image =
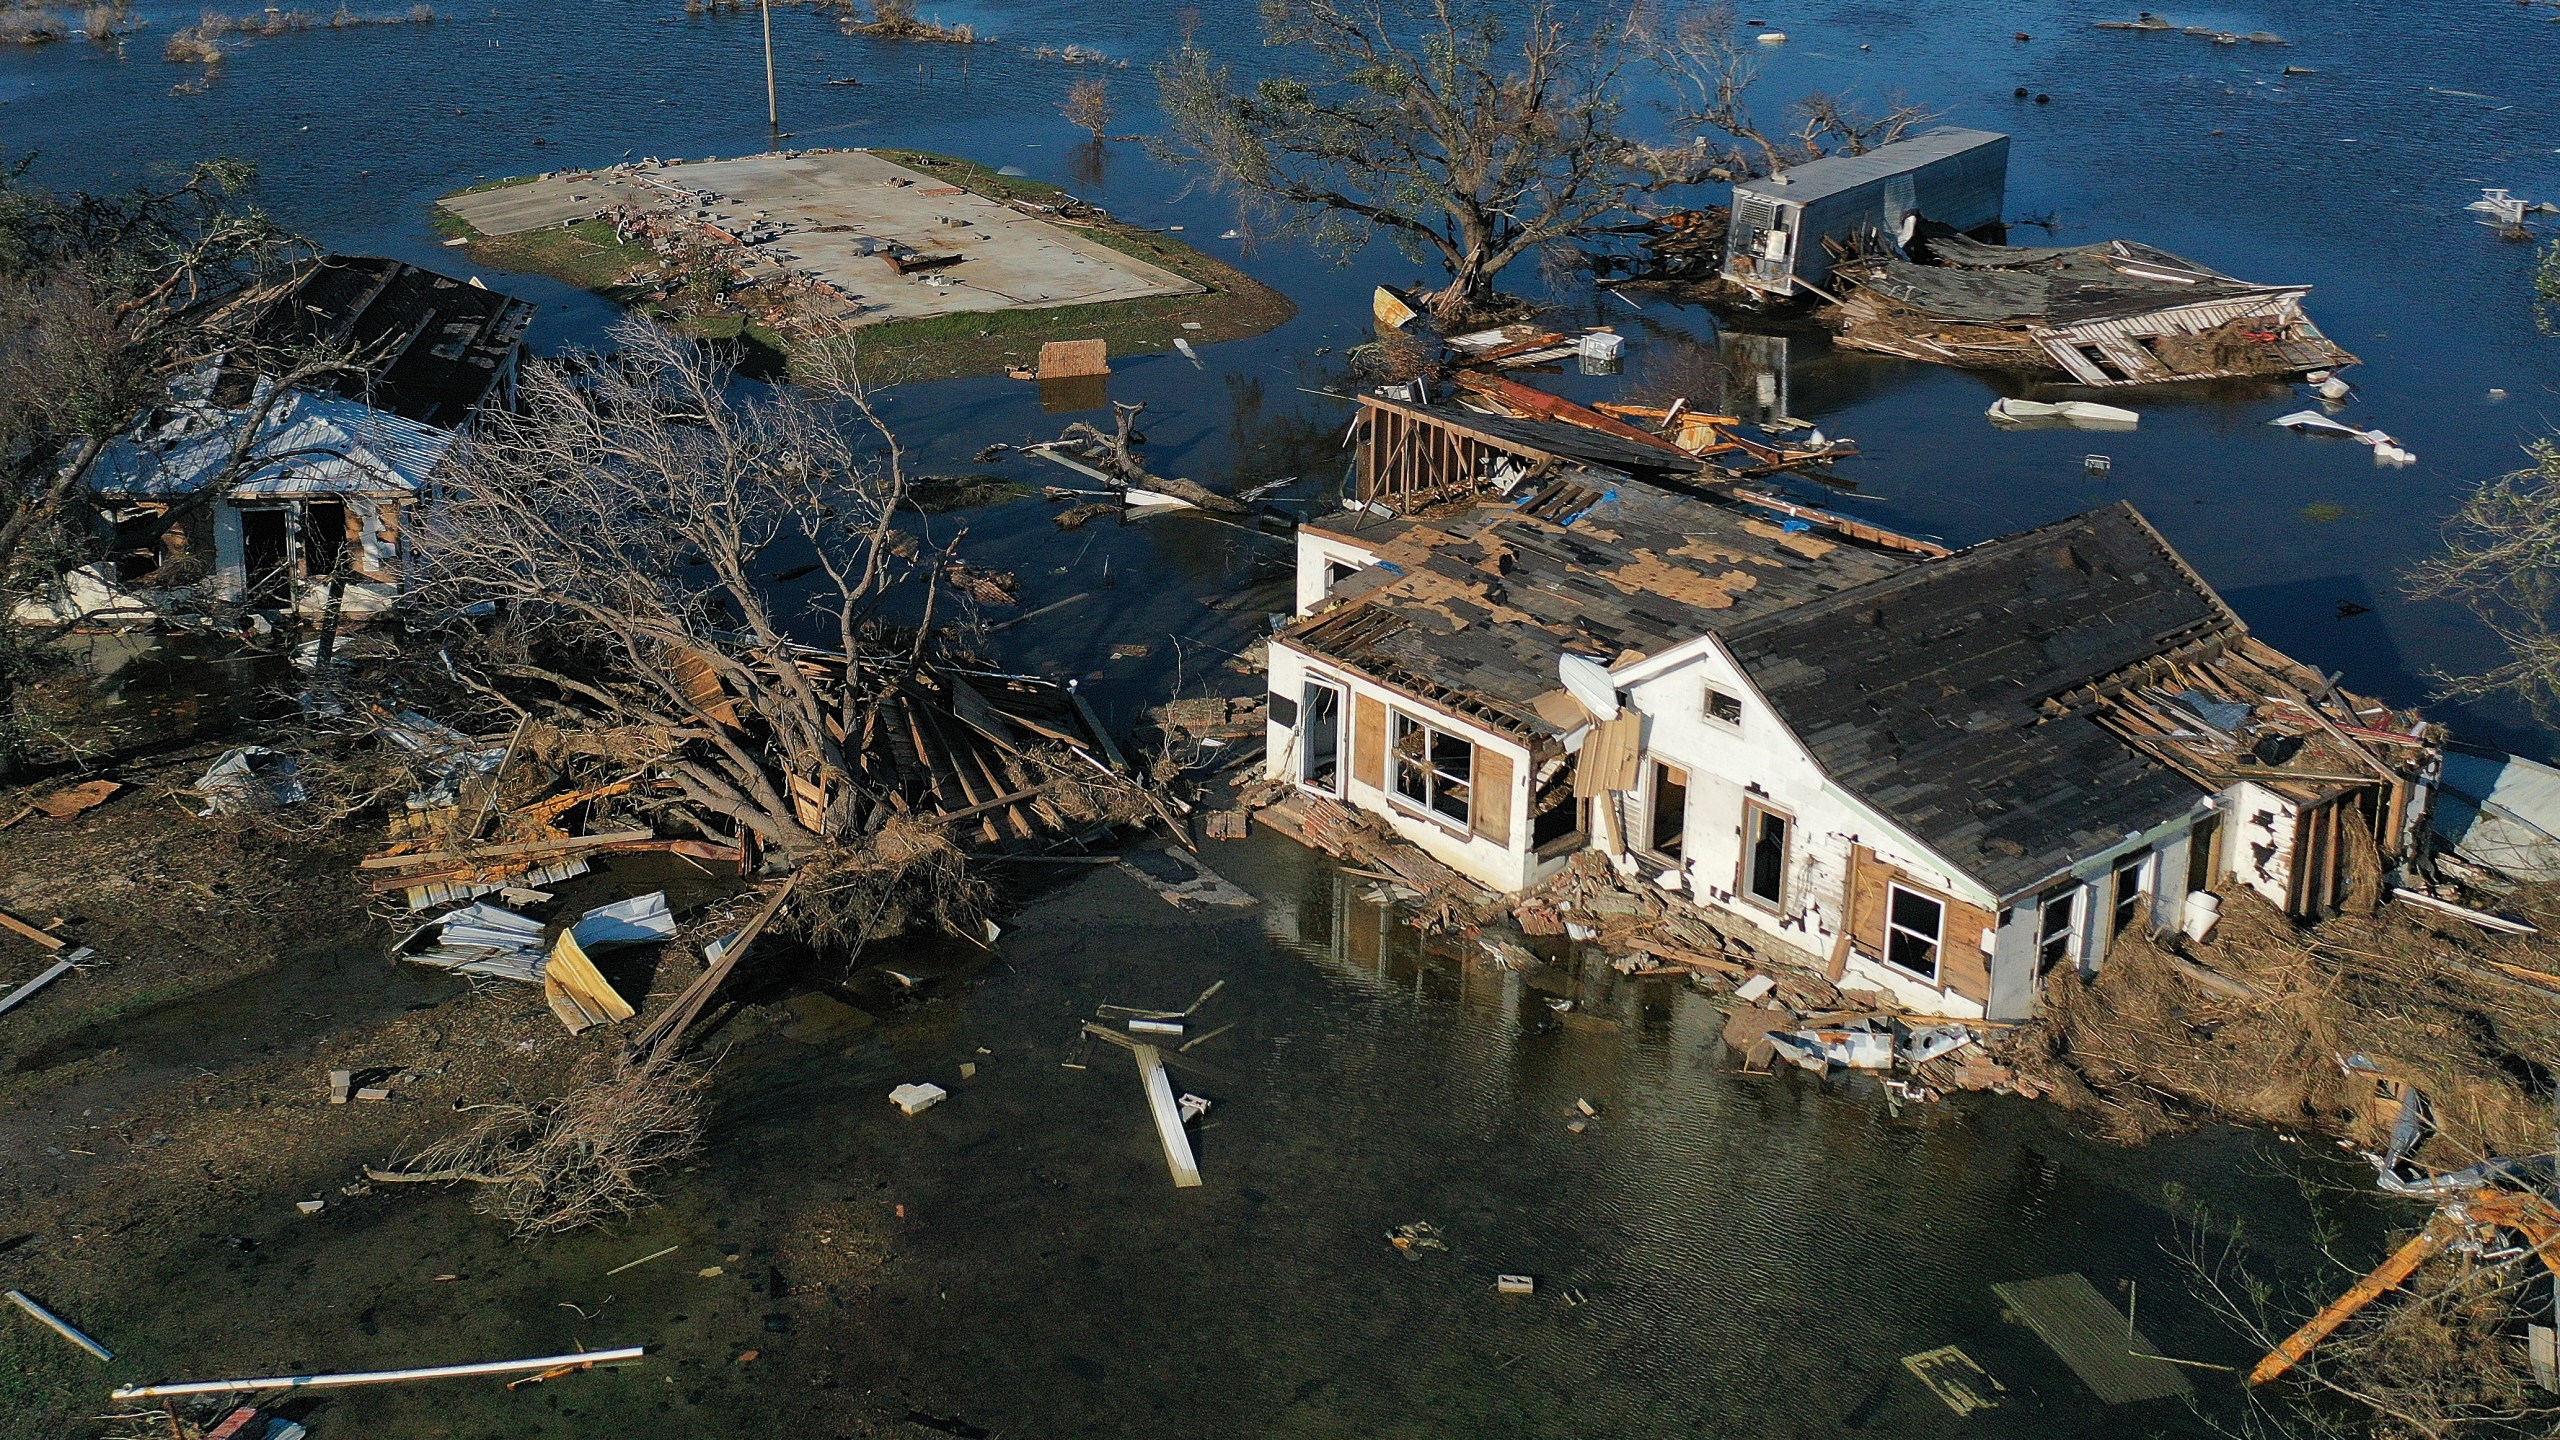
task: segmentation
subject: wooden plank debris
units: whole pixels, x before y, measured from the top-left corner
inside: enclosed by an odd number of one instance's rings
[[[1182,1114],[1159,1050],[1151,1044],[1138,1043],[1131,1046],[1152,1113],[1162,1141],[1174,1185],[1178,1188],[1198,1187],[1203,1181],[1184,1126]]]
[[[0,927],[16,933],[48,950],[59,951],[69,944],[67,940],[38,927],[4,910],[0,910]]]
[[[339,1388],[385,1383],[512,1374],[550,1370],[582,1370],[598,1365],[626,1363],[645,1357],[644,1345],[526,1359],[383,1371],[236,1379],[118,1387],[110,1396],[115,1401],[257,1391]]]
[[[2178,1367],[2156,1357],[2156,1347],[2080,1273],[2073,1272],[1992,1286],[1994,1293],[2050,1347],[2108,1405],[2186,1396],[2192,1388]]]
[[[1997,1407],[2006,1388],[1960,1348],[1951,1345],[1903,1357],[1901,1365],[1960,1417]]]

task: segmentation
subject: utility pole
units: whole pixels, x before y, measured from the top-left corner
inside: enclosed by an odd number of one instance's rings
[[[776,97],[771,21],[770,0],[760,0],[760,10],[762,19],[765,71],[768,95],[768,112],[769,128],[775,136],[779,136],[778,103]]]

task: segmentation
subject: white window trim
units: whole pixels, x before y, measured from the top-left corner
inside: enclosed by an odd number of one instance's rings
[[[1745,800],[1744,821],[1737,892],[1743,902],[1774,914],[1785,915],[1794,858],[1794,842],[1797,820],[1793,814],[1753,797]],[[1785,839],[1781,851],[1778,882],[1779,896],[1773,900],[1760,896],[1751,886],[1758,830],[1756,818],[1763,815],[1776,817],[1785,825]]]
[[[2123,873],[2129,869],[2137,871],[2137,894],[2134,918],[2138,927],[2145,908],[2143,901],[2149,899],[2156,901],[2158,851],[2152,850],[2144,852],[2129,865],[2120,863],[2109,870],[2108,890],[2110,945],[2124,932],[2116,917],[2117,904],[2116,885]]]
[[[1456,730],[1441,727],[1392,705],[1388,714],[1386,794],[1404,810],[1462,834],[1471,834],[1475,809],[1476,761],[1483,744],[1473,737]],[[1446,777],[1431,760],[1432,740],[1437,735],[1465,744],[1470,752],[1465,816],[1453,817],[1437,805],[1441,785]],[[1416,767],[1424,777],[1424,796],[1419,800],[1405,794],[1400,783],[1403,767],[1412,763],[1399,751],[1399,724],[1412,726],[1423,733],[1423,756]]]
[[[1297,786],[1315,793],[1339,799],[1347,796],[1350,766],[1352,691],[1343,681],[1311,671],[1302,672],[1300,687],[1300,712],[1294,734],[1300,749],[1295,766]],[[1311,752],[1305,748],[1311,719],[1311,708],[1307,702],[1307,691],[1319,687],[1331,690],[1338,696],[1334,717],[1335,735],[1334,777],[1330,788],[1307,777],[1306,771],[1313,758]]]
[[[1884,913],[1885,931],[1880,961],[1895,971],[1918,979],[1934,987],[1943,988],[1946,944],[1945,933],[1950,903],[1945,897],[1895,882],[1889,882]],[[1938,926],[1936,934],[1924,937],[1917,931],[1895,922],[1893,896],[1898,892],[1928,902],[1938,908]],[[1910,969],[1892,959],[1892,938],[1895,932],[1928,940],[1935,965],[1932,971],[1926,973]]]
[[[2084,960],[2088,926],[2087,885],[2076,882],[2039,901],[2036,908],[2036,936],[2037,966],[2039,973],[2066,964],[2078,965]],[[2071,923],[2063,933],[2065,953],[2048,964],[2045,959],[2045,948],[2051,941],[2044,928],[2044,914],[2054,903],[2071,906]]]
[[[1700,717],[1702,722],[1727,732],[1738,733],[1743,729],[1741,715],[1742,697],[1713,684],[1702,687]],[[1733,701],[1737,710],[1736,718],[1728,720],[1714,714],[1713,698],[1720,695]]]

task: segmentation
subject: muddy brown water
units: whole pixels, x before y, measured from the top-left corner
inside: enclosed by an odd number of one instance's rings
[[[2171,1355],[2229,1365],[2251,1358],[2189,1294],[2176,1261],[2181,1192],[2252,1220],[2247,1256],[2274,1275],[2304,1276],[2298,1184],[2355,1182],[2318,1148],[2224,1130],[2124,1152],[2085,1141],[2050,1107],[1980,1096],[1893,1112],[1873,1081],[1731,1074],[1705,996],[1568,959],[1538,980],[1431,954],[1352,882],[1281,839],[1212,845],[1209,861],[1262,898],[1254,908],[1183,913],[1116,870],[1083,873],[1020,913],[991,956],[970,947],[906,946],[870,958],[943,977],[912,999],[768,998],[709,1037],[723,1067],[709,1147],[666,1183],[664,1205],[609,1230],[523,1245],[469,1211],[467,1194],[381,1190],[307,1219],[273,1209],[203,1217],[205,1236],[119,1296],[116,1379],[368,1369],[645,1343],[645,1363],[512,1392],[478,1381],[303,1397],[315,1434],[584,1437],[633,1429],[696,1434],[911,1435],[910,1413],[1006,1435],[2205,1434],[2173,1401],[2106,1409],[2026,1330],[2003,1319],[1992,1283],[2079,1270]],[[1215,979],[1227,982],[1191,1032],[1235,1026],[1175,1062],[1178,1084],[1215,1102],[1195,1131],[1204,1186],[1175,1190],[1127,1054],[1073,1038],[1102,1002],[1181,1008]],[[2009,1388],[2002,1408],[1959,1422],[1898,1360],[1953,1343]],[[951,1098],[919,1117],[901,1117],[886,1092],[911,1079],[943,1084]],[[1386,1232],[1412,1220],[1438,1226],[1448,1249],[1400,1254]],[[2207,1410],[2229,1415],[2232,1386],[2196,1370]],[[1558,1025],[1547,992],[1562,989],[1596,1021]],[[1497,1273],[1535,1276],[1534,1296],[1497,1295]],[[1583,1098],[1600,1112],[1581,1135],[1566,1126]],[[615,1276],[604,1272],[669,1245],[677,1252]]]

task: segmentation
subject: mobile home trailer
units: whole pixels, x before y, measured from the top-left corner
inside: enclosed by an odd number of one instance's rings
[[[1945,126],[1862,154],[1826,157],[1769,177],[1735,184],[1724,278],[1776,299],[1827,287],[1833,259],[1824,241],[1851,243],[1870,229],[1898,241],[1907,239],[1914,216],[1966,233],[2002,220],[2009,138],[1992,132]]]

